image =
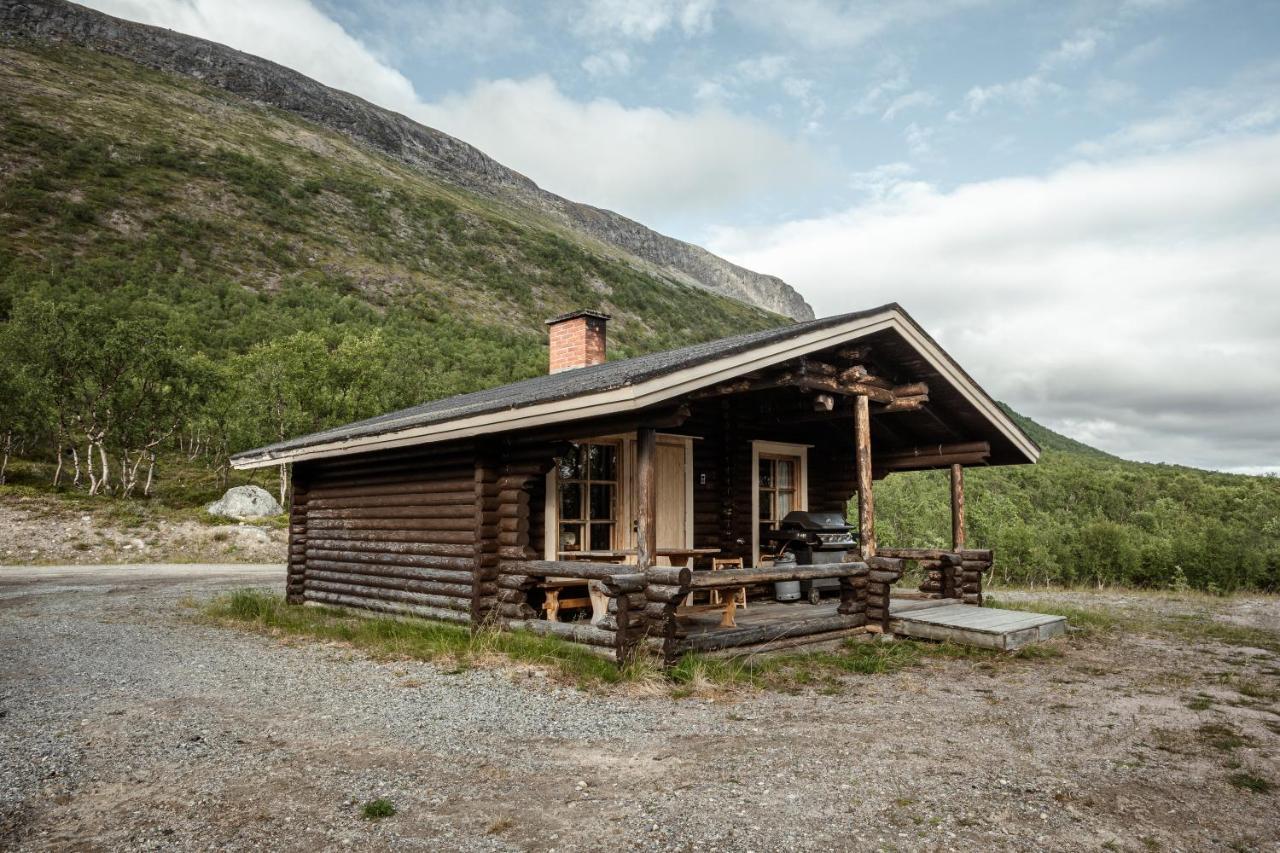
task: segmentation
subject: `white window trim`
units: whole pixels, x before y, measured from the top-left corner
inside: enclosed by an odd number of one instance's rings
[[[808,451],[812,445],[794,444],[757,440],[752,442],[752,455],[750,479],[751,485],[751,508],[752,551],[754,565],[758,566],[760,562],[761,550],[759,523],[759,460],[761,454],[790,456],[798,457],[800,461],[799,479],[794,510],[808,510]]]

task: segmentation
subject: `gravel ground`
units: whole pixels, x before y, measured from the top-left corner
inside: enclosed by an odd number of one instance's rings
[[[1280,849],[1279,796],[1230,786],[1228,775],[1245,771],[1280,784],[1280,658],[1265,651],[1144,639],[1066,642],[1061,657],[1003,662],[939,661],[892,675],[852,677],[840,692],[760,693],[689,699],[586,693],[562,686],[527,666],[463,670],[412,662],[375,662],[344,647],[282,640],[193,622],[191,601],[246,584],[279,588],[283,570],[269,565],[0,568],[0,847],[15,849],[251,849],[404,848],[441,850],[740,849],[744,850],[919,849]],[[399,813],[377,823],[361,820],[359,805],[378,796],[392,800]],[[1240,734],[1241,742],[1223,745],[1204,733],[1206,724]],[[1280,601],[1255,598],[1274,620]]]

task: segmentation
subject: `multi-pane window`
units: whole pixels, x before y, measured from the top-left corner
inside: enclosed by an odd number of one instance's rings
[[[796,508],[797,476],[799,461],[796,457],[765,455],[761,454],[759,458],[758,480],[759,502],[759,522],[763,539],[763,533],[776,525],[790,512]]]
[[[616,547],[617,539],[619,444],[611,442],[575,444],[574,450],[558,460],[557,471],[559,522],[559,551],[611,550]]]

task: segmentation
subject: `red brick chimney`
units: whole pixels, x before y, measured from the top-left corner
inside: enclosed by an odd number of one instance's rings
[[[600,312],[589,310],[578,310],[555,317],[546,321],[549,328],[549,373],[556,373],[567,370],[603,363],[606,359],[606,325],[611,316]]]

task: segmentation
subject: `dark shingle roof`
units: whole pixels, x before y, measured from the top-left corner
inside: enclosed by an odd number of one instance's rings
[[[612,390],[655,378],[684,368],[798,336],[807,332],[833,326],[898,307],[895,303],[873,309],[812,320],[627,359],[532,378],[503,386],[437,400],[350,424],[280,442],[235,455],[234,459],[296,450],[324,443],[366,437],[469,417]]]

